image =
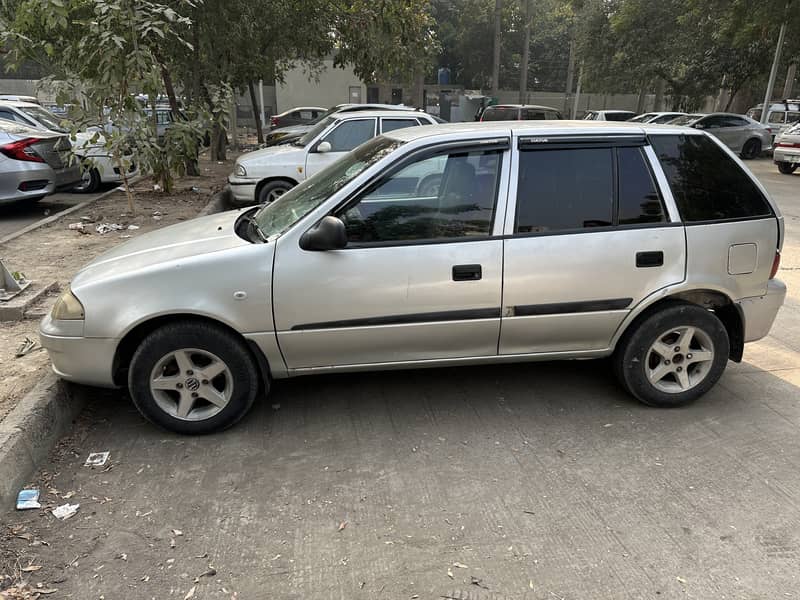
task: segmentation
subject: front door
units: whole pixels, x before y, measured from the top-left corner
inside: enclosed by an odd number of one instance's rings
[[[372,118],[339,120],[332,129],[323,134],[318,140],[313,143],[307,154],[306,161],[305,176],[310,177],[334,162],[356,147],[376,136],[376,118]],[[323,142],[328,142],[332,148],[326,152],[318,152],[318,146]]]
[[[518,156],[518,185],[510,190],[509,204],[516,204],[507,221],[504,275],[504,312],[499,349],[501,354],[589,351],[607,348],[618,326],[639,301],[667,285],[683,281],[685,268],[685,233],[681,224],[670,222],[643,147],[644,141],[599,142],[593,145],[560,144],[552,138],[546,143],[534,139],[528,146],[523,139]]]
[[[348,365],[394,363],[496,355],[500,325],[503,241],[497,236],[502,229],[504,202],[498,202],[501,179],[508,180],[507,142],[490,147],[462,147],[456,152],[451,148],[420,155],[381,177],[334,213],[345,222],[349,242],[345,249],[321,252],[305,251],[298,247],[296,235],[279,238],[275,259],[273,303],[278,342],[289,369],[301,369]]]

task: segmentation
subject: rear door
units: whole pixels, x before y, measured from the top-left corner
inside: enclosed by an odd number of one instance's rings
[[[310,177],[334,162],[353,149],[372,138],[376,135],[377,118],[370,118],[339,120],[333,128],[325,133],[321,138],[314,143],[307,154],[306,163],[306,177]],[[331,149],[326,152],[318,152],[319,144],[326,141],[331,145]]]
[[[670,217],[649,161],[656,159],[643,138],[563,140],[553,137],[542,143],[542,138],[520,139],[512,164],[512,184],[510,188],[504,256],[503,317],[499,349],[501,354],[599,350],[607,348],[616,330],[632,308],[649,295],[666,286],[683,281],[686,263],[684,230],[675,214]]]

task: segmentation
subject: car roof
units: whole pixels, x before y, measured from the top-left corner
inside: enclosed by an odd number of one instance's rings
[[[414,107],[401,104],[394,105],[390,104],[372,103],[347,103],[345,104],[338,105],[334,108],[340,108],[339,112],[348,112],[356,110],[360,111],[369,110],[379,110],[402,111],[412,111],[421,112],[421,110]]]
[[[332,119],[362,119],[366,117],[409,117],[413,118],[418,117],[423,114],[429,116],[431,116],[418,110],[373,110],[353,111],[337,112],[328,116]]]
[[[41,105],[29,102],[16,100],[6,100],[0,99],[0,106],[9,106],[15,108],[21,108],[30,107],[43,108]]]
[[[602,109],[600,110],[596,110],[590,111],[588,112],[607,113],[633,113],[636,111],[617,109]]]
[[[4,119],[0,119],[0,132],[21,137],[30,137],[45,138],[56,137],[63,135],[52,131],[35,128],[24,125],[18,122]]]
[[[512,134],[516,136],[559,135],[623,135],[656,133],[665,134],[695,134],[704,135],[703,132],[673,125],[656,125],[644,123],[614,122],[574,120],[556,120],[550,121],[542,120],[540,121],[497,121],[441,124],[429,126],[413,127],[396,130],[384,135],[405,142],[410,142],[421,138],[440,135],[466,134],[506,136]]]
[[[327,109],[321,107],[309,106],[301,106],[297,107],[294,107],[290,109],[284,111],[276,116],[279,116],[299,110],[309,110],[326,111]]]
[[[548,110],[556,112],[559,112],[558,109],[552,107],[541,105],[514,104],[513,104],[499,104],[495,105],[487,106],[486,110],[494,108],[530,108],[535,109]]]

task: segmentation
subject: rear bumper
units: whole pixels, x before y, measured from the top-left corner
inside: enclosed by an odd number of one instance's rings
[[[773,154],[773,159],[775,163],[786,162],[796,164],[800,164],[800,148],[775,147]]]
[[[17,161],[3,157],[0,168],[0,204],[9,203],[20,201],[38,199],[54,192],[56,179],[54,172],[47,163]]]
[[[65,329],[72,329],[80,322],[63,322],[67,327],[63,328],[48,315],[42,321],[40,327],[40,343],[47,350],[52,363],[53,370],[60,378],[78,383],[103,387],[115,387],[113,379],[113,362],[119,340],[108,338],[88,338],[76,335],[65,335],[72,332]]]
[[[785,299],[787,291],[785,284],[781,280],[773,279],[768,282],[767,292],[761,296],[741,299],[736,303],[741,307],[744,318],[744,342],[750,342],[761,339],[769,333],[777,314]]]

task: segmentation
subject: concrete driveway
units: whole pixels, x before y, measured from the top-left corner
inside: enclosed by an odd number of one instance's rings
[[[731,365],[718,387],[691,408],[658,411],[638,404],[617,388],[605,361],[528,364],[306,378],[276,383],[273,395],[236,428],[219,435],[190,438],[167,434],[143,422],[122,393],[96,391],[73,436],[63,442],[38,482],[72,498],[45,497],[52,503],[81,502],[77,516],[62,522],[43,514],[8,514],[6,524],[35,533],[33,541],[13,540],[40,569],[34,577],[67,598],[290,598],[475,598],[583,599],[694,598],[800,598],[800,336],[800,176],[781,176],[768,160],[750,163],[787,213],[787,244],[781,276],[789,282],[791,295],[770,338],[748,347],[743,364]],[[106,469],[81,466],[89,452],[109,450],[112,456]]]

